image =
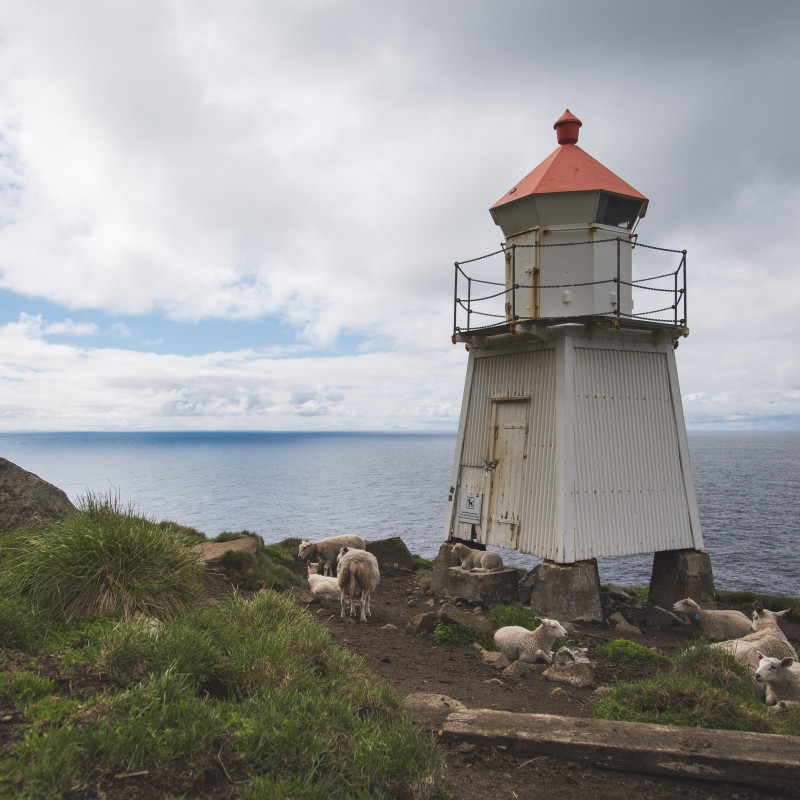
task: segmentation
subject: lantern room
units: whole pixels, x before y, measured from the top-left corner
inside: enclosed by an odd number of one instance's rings
[[[491,207],[490,213],[505,235],[506,287],[518,286],[514,316],[518,318],[552,318],[632,313],[632,248],[635,241],[634,227],[646,211],[648,199],[576,145],[581,121],[567,109],[554,125],[557,134],[558,148]]]

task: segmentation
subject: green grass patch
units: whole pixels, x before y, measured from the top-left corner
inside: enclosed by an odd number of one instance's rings
[[[114,614],[129,620],[137,611],[165,619],[195,608],[205,595],[203,581],[206,571],[181,534],[169,530],[120,506],[118,498],[90,495],[81,500],[75,512],[51,522],[41,529],[31,529],[16,535],[3,551],[0,563],[0,593],[27,603],[45,618],[62,621],[74,620],[86,614]]]
[[[498,604],[491,609],[488,616],[489,621],[495,629],[508,626],[520,626],[530,630],[536,629],[540,624],[535,615],[529,607],[517,602],[510,604]]]
[[[775,611],[791,609],[792,615],[800,618],[800,599],[781,595],[769,595],[746,591],[737,591],[715,590],[716,601],[723,607],[741,610],[748,615],[752,614],[754,601],[758,601],[766,608]]]
[[[432,570],[435,562],[433,560],[425,559],[419,556],[420,555],[413,554],[413,558],[415,566],[415,570]]]
[[[61,798],[92,790],[100,770],[106,774],[147,770],[157,783],[167,772],[183,781],[173,789],[175,796],[198,796],[207,771],[218,771],[220,747],[225,747],[225,762],[238,779],[240,797],[326,800],[331,797],[414,796],[422,799],[443,797],[440,756],[433,740],[419,731],[388,684],[376,682],[361,660],[341,648],[309,613],[281,594],[267,592],[247,597],[234,594],[211,606],[153,627],[144,616],[126,620],[93,619],[84,626],[65,626],[61,635],[85,633],[90,643],[81,649],[81,669],[114,675],[118,689],[77,701],[63,696],[64,687],[6,663],[1,685],[27,719],[0,776],[0,795],[24,798]]]
[[[485,650],[495,650],[497,649],[491,637],[486,635],[475,629],[468,626],[456,623],[447,623],[439,621],[436,625],[432,635],[435,642],[442,645],[460,645],[476,643],[480,644]]]
[[[614,662],[621,663],[652,662],[665,664],[669,662],[668,658],[652,649],[621,637],[598,648],[598,656]]]

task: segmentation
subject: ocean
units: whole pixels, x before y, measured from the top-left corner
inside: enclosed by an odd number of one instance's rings
[[[224,531],[246,530],[260,534],[268,544],[290,537],[320,538],[341,533],[356,533],[368,540],[400,536],[413,553],[433,559],[441,546],[456,434],[306,433],[219,432],[155,433],[0,433],[0,455],[64,490],[74,503],[89,494],[114,495],[139,514],[155,520],[170,520],[202,530],[210,539]],[[689,432],[689,442],[705,548],[710,555],[716,588],[800,596],[800,528],[798,521],[800,478],[800,433]],[[601,582],[626,586],[649,584],[653,554],[598,559]],[[493,547],[511,565],[532,569],[540,559]]]

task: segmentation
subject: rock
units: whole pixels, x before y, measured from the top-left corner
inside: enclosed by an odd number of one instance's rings
[[[437,612],[438,619],[444,623],[460,624],[476,630],[481,633],[491,637],[493,636],[493,629],[490,623],[484,618],[476,615],[468,611],[464,611],[449,603],[444,603]]]
[[[511,665],[508,659],[504,654],[499,652],[482,650],[482,660],[484,664],[499,669],[503,669]]]
[[[263,540],[258,536],[244,536],[244,537],[223,542],[206,541],[194,546],[192,550],[197,553],[207,563],[211,563],[220,559],[227,551],[238,552],[242,551],[257,554],[264,546]]]
[[[407,623],[406,628],[407,633],[414,635],[422,633],[433,633],[438,621],[438,616],[436,612],[427,612],[416,615]]]
[[[652,627],[662,628],[668,628],[672,626],[688,628],[691,627],[670,611],[655,605],[648,605],[645,611],[646,624]]]
[[[617,601],[629,601],[633,599],[624,589],[613,584],[609,584],[604,588],[606,588],[611,598]]]
[[[406,572],[414,572],[416,566],[413,556],[400,537],[393,537],[386,539],[366,542],[366,550],[375,556],[381,570],[385,569]]]
[[[503,670],[502,675],[505,677],[513,679],[523,679],[527,678],[531,675],[532,669],[531,664],[520,660],[516,660],[505,669]]]
[[[407,707],[413,710],[425,709],[430,710],[441,709],[447,712],[467,709],[466,705],[459,701],[442,694],[419,692],[409,694],[405,699],[404,703]]]
[[[609,622],[612,622],[616,624],[621,623],[626,623],[626,620],[620,612],[615,612],[608,617]]]
[[[615,631],[620,634],[641,635],[642,632],[640,628],[624,621],[623,621],[616,624]]]
[[[555,664],[547,668],[542,674],[547,680],[567,683],[578,688],[586,688],[592,685],[593,681],[593,671],[585,664]]]
[[[23,469],[4,458],[0,458],[0,532],[4,532],[40,526],[50,520],[58,518],[75,511],[75,507],[64,492],[36,475]]]
[[[586,654],[587,648],[574,648],[562,646],[553,656],[554,663],[565,664],[572,663],[589,665],[591,663]]]

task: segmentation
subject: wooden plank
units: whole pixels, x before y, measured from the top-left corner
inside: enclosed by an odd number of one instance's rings
[[[483,709],[470,709],[451,713],[445,721],[442,731],[443,738],[468,742],[485,747],[503,747],[509,752],[523,756],[544,755],[583,763],[599,768],[667,775],[675,777],[720,781],[780,789],[796,789],[800,780],[800,738],[791,736],[588,719],[541,714],[524,714]]]

